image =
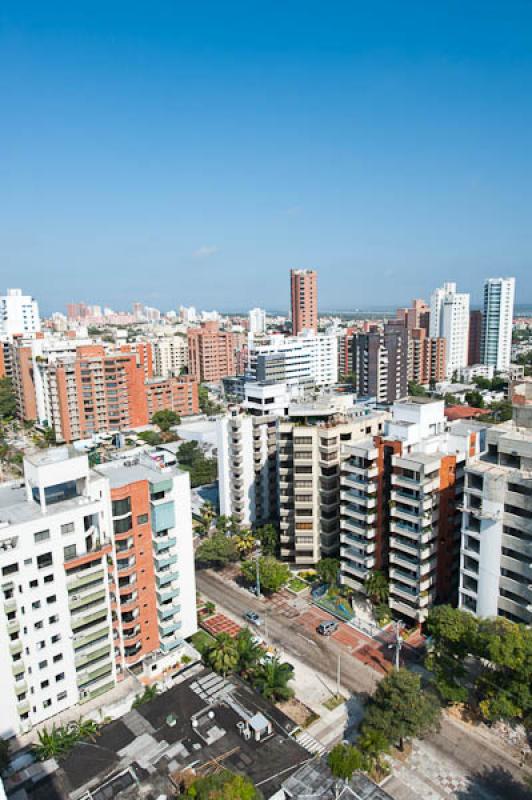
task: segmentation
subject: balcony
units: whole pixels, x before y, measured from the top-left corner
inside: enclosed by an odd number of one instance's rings
[[[154,540],[154,549],[156,553],[161,553],[177,544],[177,539],[174,537],[161,537]]]
[[[182,622],[172,622],[168,624],[159,624],[159,628],[160,636],[163,637],[172,636],[176,632],[182,627]]]
[[[179,573],[175,571],[169,570],[166,572],[161,572],[163,573],[156,572],[155,581],[156,579],[156,585],[159,589],[164,587],[168,587],[175,580],[179,577]]]
[[[389,571],[390,582],[393,582],[397,580],[402,582],[410,587],[415,588],[417,593],[418,583],[418,577],[415,571],[411,572],[400,568],[392,567]],[[397,584],[393,583],[394,588]]]
[[[163,553],[155,556],[155,568],[157,573],[163,572],[166,567],[170,567],[176,565],[178,560],[177,555],[166,555]]]
[[[175,605],[170,604],[170,608],[159,607],[158,612],[158,616],[159,620],[168,620],[181,612],[181,604]]]
[[[363,508],[358,508],[352,504],[342,504],[341,508],[341,512],[343,516],[364,522],[371,527],[376,521],[376,514],[370,510]]]
[[[69,597],[69,607],[71,614],[75,615],[85,613],[85,609],[86,605],[107,604],[107,594],[105,588],[100,590],[86,594],[71,594]]]

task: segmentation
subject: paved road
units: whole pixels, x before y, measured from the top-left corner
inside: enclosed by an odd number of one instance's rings
[[[419,743],[407,767],[399,767],[385,788],[398,800],[438,800],[443,797],[452,800],[520,800],[532,794],[520,794],[520,786],[510,785],[512,778],[519,779],[521,772],[516,762],[504,752],[460,724],[444,716],[440,732]],[[331,639],[326,639],[301,627],[297,618],[289,619],[264,600],[260,600],[211,571],[199,571],[197,575],[197,585],[203,595],[231,614],[241,619],[246,610],[255,610],[265,619],[268,642],[279,646],[287,655],[291,654],[318,670],[333,681],[336,681],[337,655],[341,655],[341,684],[355,694],[366,694],[374,689],[380,677],[372,669],[351,656]],[[479,775],[489,776],[487,780],[480,782]]]

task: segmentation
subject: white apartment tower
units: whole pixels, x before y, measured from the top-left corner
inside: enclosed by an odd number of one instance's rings
[[[185,336],[173,335],[175,336],[162,336],[152,341],[154,369],[154,374],[161,377],[179,376],[184,368],[188,366],[188,342]]]
[[[241,526],[248,527],[257,527],[271,521],[275,521],[278,515],[277,492],[277,444],[278,416],[263,414],[259,416],[245,413],[237,407],[232,407],[227,416],[217,422],[217,442],[219,498],[221,515],[235,516]]]
[[[7,294],[0,297],[0,336],[6,336],[10,337],[17,335],[28,333],[35,333],[41,330],[39,311],[37,302],[30,295],[23,295],[21,289],[7,289]]]
[[[253,335],[260,335],[266,333],[266,311],[260,308],[254,308],[249,311],[249,333]]]
[[[137,664],[151,680],[179,662],[185,638],[197,631],[189,475],[160,465],[145,453],[90,469],[87,456],[67,447],[58,447],[24,458],[24,480],[0,485],[0,731],[3,739],[23,733],[52,716],[104,694],[126,675],[130,667]]]
[[[482,324],[481,353],[481,360],[483,364],[494,367],[497,371],[505,371],[509,369],[511,360],[512,326],[515,291],[515,278],[488,278],[484,284],[484,300]]]
[[[502,616],[516,623],[532,624],[532,381],[513,387],[513,420],[489,428],[487,434],[487,452],[481,459],[467,466],[462,531],[459,607],[482,617]]]
[[[446,377],[450,379],[463,368],[467,366],[468,360],[469,326],[469,315],[470,299],[468,293],[456,293],[456,283],[444,283],[442,288],[436,289],[431,296],[430,319],[430,337],[443,337],[446,341]]]

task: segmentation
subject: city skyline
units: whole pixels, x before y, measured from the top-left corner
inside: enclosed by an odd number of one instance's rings
[[[341,3],[336,14],[295,3],[282,11],[207,3],[201,10],[157,1],[147,17],[141,4],[128,4],[127,15],[96,2],[89,18],[81,9],[63,4],[53,10],[32,2],[2,12],[0,67],[9,80],[4,86],[1,143],[0,244],[7,284],[29,286],[47,312],[79,297],[90,303],[103,296],[116,308],[141,298],[150,305],[198,303],[223,310],[264,306],[275,309],[286,295],[286,276],[290,267],[319,270],[320,300],[322,309],[408,303],[412,297],[428,297],[433,287],[454,279],[478,302],[486,275],[515,275],[521,302],[532,303],[532,243],[528,223],[532,207],[531,104],[529,89],[532,64],[526,36],[532,11],[519,3],[499,11],[474,2],[465,10],[412,4],[407,11],[387,2],[381,12]]]

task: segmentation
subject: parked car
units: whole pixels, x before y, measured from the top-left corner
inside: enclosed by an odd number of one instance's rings
[[[252,611],[247,611],[244,615],[244,619],[250,624],[257,626],[262,626],[262,620],[260,616],[256,612]]]
[[[336,631],[337,631],[339,626],[337,621],[333,620],[322,620],[317,627],[317,632],[324,636],[329,636]]]

